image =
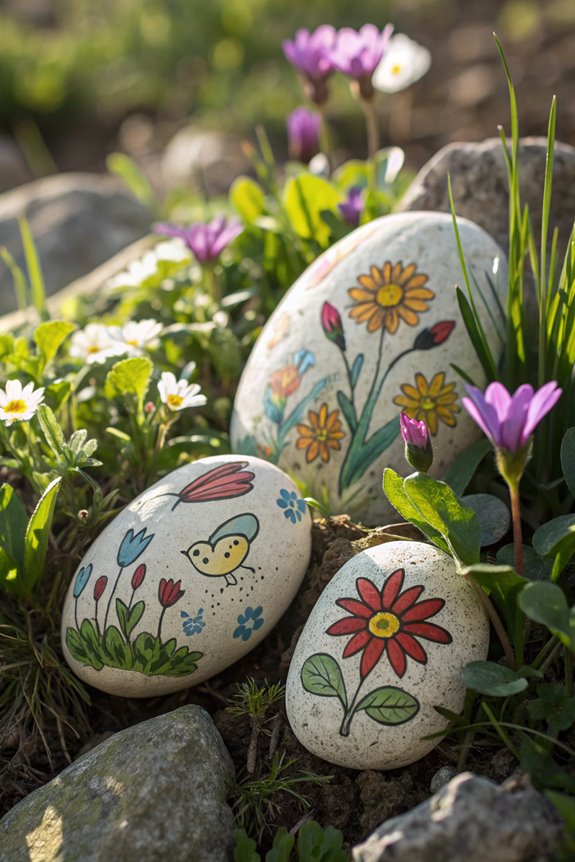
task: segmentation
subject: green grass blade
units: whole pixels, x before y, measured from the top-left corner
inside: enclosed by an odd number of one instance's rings
[[[547,247],[552,187],[556,123],[556,96],[552,100],[548,125],[545,177],[542,210],[540,261],[538,297],[539,301],[539,332],[538,355],[538,382],[540,387],[546,380],[546,314],[548,310],[547,256]],[[533,270],[536,278],[537,270]]]
[[[20,232],[23,246],[31,294],[31,302],[38,314],[41,320],[47,320],[49,316],[46,305],[46,299],[44,283],[40,262],[37,252],[36,246],[31,233],[29,225],[26,219],[22,217],[19,221]]]
[[[18,265],[8,250],[4,247],[0,247],[0,256],[5,263],[11,274],[18,307],[21,311],[28,307],[28,284],[24,272]]]
[[[489,382],[495,380],[497,376],[496,365],[482,327],[475,313],[462,290],[456,287],[456,295],[458,304],[465,326],[474,348]]]

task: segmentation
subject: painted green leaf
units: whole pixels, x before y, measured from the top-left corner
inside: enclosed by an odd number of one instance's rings
[[[463,678],[466,686],[480,693],[488,696],[507,697],[525,690],[528,686],[528,680],[520,676],[508,667],[490,661],[474,661],[466,665],[463,672]]]
[[[575,427],[571,427],[566,432],[562,440],[560,452],[561,462],[563,473],[569,490],[574,497],[575,495]]]
[[[353,433],[357,425],[357,421],[354,408],[348,396],[342,391],[337,391],[337,399],[340,407],[350,429]]]
[[[552,634],[558,637],[568,649],[575,651],[575,611],[570,611],[564,593],[557,585],[546,582],[530,582],[522,591],[519,596],[519,604],[524,613],[531,619],[546,626]]]
[[[116,598],[115,604],[117,616],[120,624],[120,627],[124,635],[126,635],[127,624],[128,610],[127,606],[120,598]]]
[[[350,379],[352,388],[356,387],[364,362],[364,354],[358,354],[355,359],[352,365],[350,375]]]
[[[306,660],[301,671],[301,681],[304,688],[311,693],[326,697],[338,697],[345,709],[347,705],[347,695],[341,670],[336,660],[328,654],[315,654]]]
[[[118,361],[107,374],[105,385],[105,394],[107,398],[132,394],[136,396],[140,405],[142,404],[148,388],[153,368],[153,362],[147,357],[132,357]]]
[[[141,632],[132,644],[132,649],[134,656],[142,666],[138,669],[142,670],[153,657],[156,639],[149,632]]]
[[[126,624],[126,634],[128,638],[142,617],[145,609],[145,601],[138,601],[133,607],[129,613]]]
[[[395,686],[383,686],[372,691],[363,698],[357,706],[356,711],[365,710],[369,717],[381,724],[388,725],[400,725],[414,718],[420,708],[419,703],[415,697],[407,692]]]
[[[59,320],[53,320],[40,323],[34,332],[33,337],[41,355],[44,368],[49,365],[56,355],[58,350],[66,338],[75,328],[74,324],[67,321]]]
[[[45,560],[53,517],[62,479],[58,477],[47,486],[31,516],[26,529],[25,538],[24,563],[24,583],[26,591],[30,593],[44,572]]]
[[[417,508],[404,491],[404,479],[390,468],[385,468],[383,475],[383,489],[389,501],[404,519],[414,525],[438,547],[445,552],[449,554],[449,547],[439,532],[431,527],[425,520]]]
[[[68,628],[65,636],[67,648],[74,659],[84,665],[92,666],[96,670],[100,670],[104,666],[99,657],[98,652],[94,645],[94,641],[89,642],[83,637],[73,628]]]
[[[424,473],[416,473],[404,479],[404,491],[428,524],[440,533],[458,559],[465,565],[472,565],[479,560],[481,537],[481,529],[478,517],[472,509],[462,506],[450,486]]]
[[[131,657],[125,643],[119,630],[116,626],[108,626],[104,634],[104,650],[112,660],[111,664],[119,667],[126,668],[131,665]]]
[[[295,231],[302,237],[309,239],[314,239],[322,246],[326,246],[330,236],[330,229],[320,215],[323,210],[336,210],[341,196],[331,183],[326,180],[311,174],[301,174],[288,180],[285,186],[283,199],[286,212]]]
[[[240,176],[232,183],[229,194],[230,202],[235,208],[244,221],[248,224],[253,224],[266,210],[265,195],[260,185],[254,180],[248,177]]]

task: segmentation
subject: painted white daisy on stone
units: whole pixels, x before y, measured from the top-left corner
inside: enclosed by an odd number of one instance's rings
[[[109,327],[96,323],[90,323],[82,330],[76,332],[71,336],[70,345],[70,356],[82,360],[88,364],[103,364],[109,357],[118,356],[125,352],[119,341],[113,338]]]
[[[382,60],[374,72],[372,79],[373,88],[386,93],[394,93],[406,89],[422,77],[428,70],[431,64],[431,55],[427,48],[422,46],[404,34],[393,35],[388,44],[388,48]]]
[[[177,411],[185,409],[189,407],[196,407],[205,405],[207,401],[205,395],[201,394],[201,388],[197,383],[190,384],[185,378],[178,380],[172,372],[162,372],[158,387],[161,400],[171,411]]]
[[[8,380],[4,390],[0,388],[0,418],[8,427],[15,421],[29,420],[34,416],[39,406],[44,399],[44,388],[35,389],[32,381],[23,387],[19,380]]]
[[[117,343],[118,351],[124,353],[129,356],[139,356],[143,354],[146,349],[152,349],[158,344],[158,337],[163,329],[162,324],[153,319],[146,319],[138,322],[130,321],[121,327],[110,327],[109,332],[111,339]]]

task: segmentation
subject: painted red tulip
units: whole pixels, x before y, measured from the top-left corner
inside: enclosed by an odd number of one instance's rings
[[[343,327],[342,319],[340,314],[336,307],[332,305],[328,302],[324,302],[321,312],[321,322],[324,333],[329,340],[334,342],[344,352],[346,348],[345,337]]]
[[[182,580],[175,582],[171,579],[167,580],[163,577],[160,581],[158,593],[160,603],[165,608],[175,605],[184,594],[186,592],[180,589]]]
[[[142,584],[144,580],[146,573],[147,568],[145,564],[141,563],[136,569],[133,574],[131,581],[131,585],[133,590],[137,590]]]
[[[212,469],[198,477],[186,486],[175,496],[179,497],[172,508],[173,509],[180,503],[187,503],[206,502],[243,496],[253,490],[254,473],[245,469],[249,463],[244,461],[237,461],[228,463]]]
[[[94,587],[94,593],[93,593],[95,601],[98,602],[102,596],[105,590],[108,583],[108,576],[100,576],[96,581]]]
[[[423,329],[417,336],[414,343],[414,349],[419,350],[427,350],[446,342],[455,326],[455,321],[446,320],[436,323],[433,327]]]

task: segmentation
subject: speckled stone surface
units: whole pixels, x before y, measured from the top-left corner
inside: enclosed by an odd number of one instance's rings
[[[470,584],[456,572],[452,558],[430,545],[412,541],[386,543],[357,554],[340,569],[322,593],[299,638],[290,667],[286,691],[287,716],[297,739],[312,753],[338,765],[358,769],[393,769],[412,763],[427,754],[439,741],[422,739],[443,729],[447,723],[433,708],[440,705],[456,713],[462,709],[466,691],[461,672],[468,662],[487,658],[489,631],[488,620]]]
[[[311,517],[306,504],[289,477],[278,468],[262,459],[232,455],[201,459],[172,472],[143,493],[121,512],[89,548],[70,584],[63,611],[62,638],[65,657],[76,674],[86,682],[109,693],[126,696],[149,696],[172,692],[199,683],[240,659],[267,635],[293,599],[308,566],[311,550]]]
[[[485,380],[458,309],[454,286],[465,288],[451,217],[440,213],[409,213],[387,216],[356,229],[318,258],[290,289],[266,325],[244,369],[235,401],[231,432],[234,451],[263,456],[298,477],[312,496],[323,500],[327,493],[332,513],[345,513],[367,524],[381,523],[395,516],[381,491],[381,476],[385,465],[406,473],[399,424],[400,410],[428,422],[435,451],[434,473],[440,476],[458,454],[482,434],[459,405],[464,383],[451,366],[456,363],[481,387]],[[506,290],[507,268],[503,252],[485,231],[462,218],[459,227],[476,304],[495,357],[502,347],[496,328],[504,332],[497,303]]]

